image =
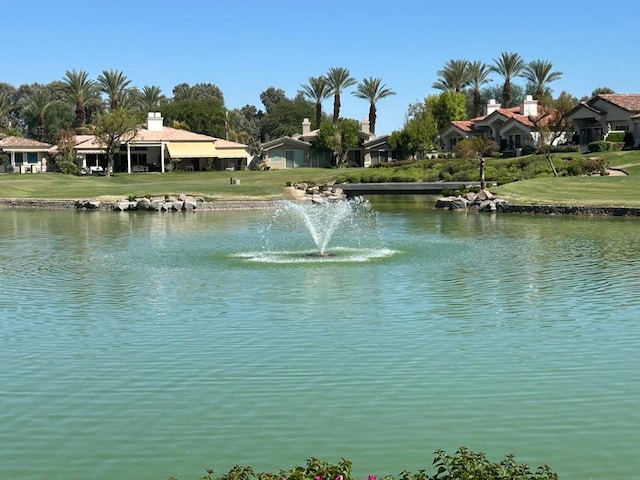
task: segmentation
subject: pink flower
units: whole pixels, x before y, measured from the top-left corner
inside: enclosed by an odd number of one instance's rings
[[[336,480],[344,480],[344,479],[343,475],[338,475],[336,478]]]
[[[368,476],[368,480],[377,480],[377,476],[375,475],[369,474]]]

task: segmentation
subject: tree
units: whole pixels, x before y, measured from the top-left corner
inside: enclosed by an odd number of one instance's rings
[[[94,118],[92,132],[96,138],[104,147],[108,162],[106,171],[106,175],[109,176],[113,168],[113,159],[115,152],[119,150],[121,145],[133,139],[137,133],[139,125],[141,120],[138,114],[128,110],[118,108],[110,111],[105,114],[99,114]]]
[[[260,99],[264,106],[267,114],[273,106],[286,98],[284,90],[273,87],[269,87],[260,94]]]
[[[357,82],[354,78],[349,75],[349,70],[343,67],[331,67],[325,77],[329,86],[329,94],[334,96],[333,116],[332,120],[334,124],[338,122],[341,108],[341,93],[348,88],[356,84]]]
[[[25,98],[22,113],[23,117],[27,116],[34,120],[35,125],[33,131],[35,138],[41,141],[45,141],[45,124],[46,114],[48,110],[57,100],[54,93],[50,87],[36,84]]]
[[[425,102],[428,109],[432,114],[436,122],[438,131],[449,125],[451,121],[461,120],[466,117],[465,94],[450,90],[444,91],[438,95],[432,95],[425,98]]]
[[[511,105],[511,81],[520,75],[525,67],[524,61],[519,54],[511,52],[502,52],[501,56],[493,61],[496,64],[490,67],[491,71],[499,74],[504,80],[502,92],[502,108],[509,108]]]
[[[489,100],[494,99],[499,100],[502,96],[502,86],[498,85],[494,85],[485,87],[481,91],[481,98],[484,106]],[[525,98],[525,90],[523,86],[519,84],[511,84],[511,103],[514,105],[520,105]],[[502,108],[507,108],[507,107],[502,105]]]
[[[552,101],[551,105],[547,106],[543,110],[537,117],[528,117],[538,132],[538,140],[537,151],[545,157],[554,175],[558,176],[551,152],[551,147],[560,139],[571,132],[573,128],[571,122],[568,121],[568,116],[578,101],[568,93],[563,91],[558,98]]]
[[[437,73],[440,78],[432,84],[432,88],[444,91],[452,90],[456,92],[462,92],[470,83],[469,71],[470,61],[463,59],[452,59],[447,62],[442,70],[438,71]]]
[[[75,127],[78,129],[84,127],[86,119],[86,111],[87,103],[93,101],[97,98],[97,86],[95,82],[89,79],[87,71],[78,71],[74,70],[65,72],[65,76],[62,81],[62,92],[66,100],[70,103],[75,106]]]
[[[550,97],[550,93],[549,83],[559,79],[562,77],[562,72],[556,71],[552,71],[553,67],[551,62],[544,60],[533,60],[524,66],[521,76],[527,80],[534,89],[532,93],[537,100],[542,103],[545,96]]]
[[[389,138],[389,142],[392,147],[400,151],[409,157],[416,158],[423,158],[427,152],[434,148],[437,140],[438,130],[434,116],[425,99],[423,102],[413,103],[409,105],[407,113],[405,117],[405,122],[402,130],[392,132]]]
[[[278,138],[284,136],[289,136],[300,132],[302,123],[305,118],[312,118],[314,111],[314,107],[311,103],[299,98],[293,100],[285,98],[273,104],[266,113],[261,117],[261,135],[264,140],[268,140]]]
[[[318,134],[318,148],[332,151],[335,161],[336,166],[340,168],[346,166],[348,161],[348,152],[359,144],[359,124],[356,120],[350,119],[341,119],[336,123],[323,122],[320,127]]]
[[[12,105],[8,94],[4,92],[0,92],[0,128],[6,127],[9,123],[8,115],[12,107]]]
[[[100,91],[106,95],[108,99],[109,109],[112,110],[122,107],[124,102],[125,102],[131,81],[126,77],[122,71],[116,70],[104,70],[98,77],[98,87]]]
[[[476,136],[474,137],[464,139],[458,142],[454,148],[454,151],[457,157],[466,158],[474,158],[478,160],[480,184],[480,188],[484,190],[486,188],[486,184],[484,171],[485,163],[484,157],[491,154],[499,148],[492,138],[488,136]]]
[[[377,114],[376,103],[380,100],[389,96],[395,95],[395,92],[382,83],[382,78],[378,78],[370,77],[365,79],[357,85],[357,90],[351,93],[356,97],[369,101],[369,116],[368,116],[371,134],[375,134],[375,129]]]
[[[319,129],[322,119],[322,102],[331,96],[330,90],[325,77],[322,76],[318,77],[309,77],[308,84],[301,85],[301,91],[304,97],[315,103],[315,127]]]
[[[225,134],[225,110],[219,99],[210,97],[208,98],[192,98],[179,101],[173,101],[161,107],[161,111],[163,115],[169,123],[175,122],[187,124],[189,131],[219,138],[224,138]]]
[[[481,92],[482,86],[492,81],[489,77],[491,70],[489,66],[483,62],[479,61],[475,61],[469,64],[468,73],[469,71],[469,85],[471,86],[473,99],[473,112],[472,117],[475,118],[481,116],[483,111],[483,106]]]
[[[142,111],[147,112],[158,111],[162,105],[166,103],[167,99],[158,86],[151,86],[145,85],[141,91],[136,90],[136,100],[139,107]]]

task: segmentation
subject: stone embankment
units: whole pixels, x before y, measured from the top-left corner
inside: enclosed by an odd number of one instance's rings
[[[477,193],[473,192],[468,192],[463,195],[445,197],[438,199],[435,206],[447,210],[461,210],[476,209],[485,212],[494,212],[502,209],[507,203],[507,201],[494,196],[489,190],[484,189]]]
[[[347,200],[347,196],[342,189],[330,183],[321,185],[311,185],[307,183],[293,183],[288,189],[290,196],[296,200],[307,201],[318,204],[322,204],[342,201]]]
[[[0,200],[0,208],[51,209],[107,210],[114,211],[131,211],[135,210],[158,211],[184,211],[207,210],[243,210],[271,208],[275,205],[273,201],[251,201],[247,200],[213,201],[207,201],[203,197],[199,197],[184,194],[176,196],[165,196],[143,197],[131,199],[122,198],[69,200],[23,199],[8,199]]]
[[[464,195],[439,198],[436,203],[436,208],[440,208],[448,210],[466,210],[475,209],[482,212],[528,213],[552,215],[612,216],[619,216],[640,217],[640,208],[618,207],[584,206],[556,205],[511,205],[504,199],[496,197],[488,190],[482,190],[477,193],[469,192]]]
[[[0,208],[49,209],[109,210],[114,211],[156,211],[160,212],[223,210],[244,210],[273,208],[277,201],[261,200],[233,200],[209,201],[202,197],[182,194],[175,196],[170,195],[147,197],[140,197],[131,199],[123,197],[101,197],[93,199],[69,200],[25,199],[0,199]],[[342,190],[331,185],[315,186],[303,183],[298,183],[288,188],[293,199],[299,201],[307,201],[319,204],[346,200],[347,196]]]

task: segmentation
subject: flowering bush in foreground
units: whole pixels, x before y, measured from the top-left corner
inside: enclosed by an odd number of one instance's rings
[[[423,470],[414,473],[404,470],[398,476],[388,475],[379,480],[558,480],[558,475],[546,465],[541,466],[532,471],[528,465],[516,462],[514,455],[508,454],[499,462],[490,462],[484,453],[471,451],[465,447],[461,447],[452,455],[440,449],[435,452],[432,467],[436,473],[430,474]],[[335,465],[312,457],[307,460],[305,466],[298,466],[288,470],[281,470],[276,473],[255,473],[252,467],[235,465],[229,472],[220,476],[214,476],[214,470],[206,470],[206,474],[199,480],[354,480],[352,473],[352,463],[348,460],[343,458]],[[378,480],[377,475],[369,474],[367,480]],[[168,480],[177,480],[173,476]]]

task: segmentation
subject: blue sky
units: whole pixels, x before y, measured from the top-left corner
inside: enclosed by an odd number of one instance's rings
[[[86,70],[94,79],[104,70],[121,69],[135,86],[158,85],[168,97],[176,83],[215,83],[223,92],[227,108],[238,108],[250,103],[262,109],[259,94],[270,86],[282,89],[292,98],[309,77],[324,74],[330,67],[346,67],[358,81],[370,76],[380,77],[397,94],[378,102],[377,134],[401,128],[409,104],[436,92],[430,87],[446,62],[451,59],[481,60],[489,64],[503,52],[517,52],[527,61],[538,59],[549,60],[564,76],[552,84],[555,95],[565,90],[578,97],[588,95],[597,87],[607,86],[619,93],[640,93],[640,67],[638,61],[640,2],[624,3],[541,1],[482,2],[463,0],[454,3],[419,0],[380,1],[318,0],[191,0],[175,1],[159,0],[65,1],[54,2],[12,1],[3,6],[3,31],[3,52],[0,58],[0,81],[16,86],[34,82],[46,83],[63,78],[66,69]],[[343,95],[341,115],[361,120],[368,114],[368,103],[348,93]],[[332,112],[332,99],[323,103],[324,112]]]

